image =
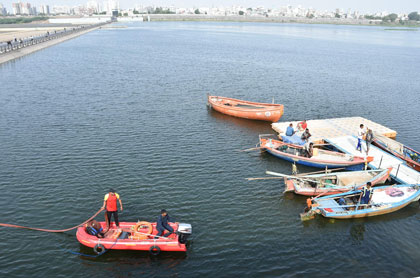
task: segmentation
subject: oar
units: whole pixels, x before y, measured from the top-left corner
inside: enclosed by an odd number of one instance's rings
[[[241,152],[245,152],[257,150],[262,148],[260,147],[253,147],[255,148],[251,148],[243,150],[238,150]]]
[[[245,178],[249,181],[258,180],[264,180],[279,179],[283,179],[283,177],[259,177],[255,178]]]
[[[304,176],[308,175],[313,174],[325,173],[325,170],[321,170],[323,171],[318,171],[306,173],[302,173],[297,175],[298,176]],[[333,171],[336,171],[345,170],[345,168],[335,168],[331,169],[328,169],[327,172],[329,173]]]
[[[275,172],[270,171],[266,171],[266,174],[271,175],[272,175],[285,178],[295,179],[304,181],[308,181],[318,183],[322,184],[321,183],[320,181],[319,181],[306,178],[302,178],[295,176],[291,175],[287,175]]]

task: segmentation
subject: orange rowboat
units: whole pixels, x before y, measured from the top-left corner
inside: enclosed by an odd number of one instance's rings
[[[215,110],[221,113],[236,117],[248,119],[257,120],[276,122],[282,117],[283,113],[283,105],[279,104],[273,104],[252,102],[229,98],[217,96],[208,96],[208,105],[212,107]]]

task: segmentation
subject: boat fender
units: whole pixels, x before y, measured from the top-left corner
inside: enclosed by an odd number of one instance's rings
[[[149,250],[149,251],[152,255],[156,256],[160,254],[161,250],[159,247],[160,246],[153,245],[155,246],[151,246]]]
[[[98,255],[104,253],[106,251],[106,247],[105,249],[104,245],[98,243],[98,244],[95,245],[93,249],[94,252]]]

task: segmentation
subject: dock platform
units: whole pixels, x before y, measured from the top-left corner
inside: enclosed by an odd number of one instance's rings
[[[369,151],[369,155],[375,158],[369,165],[371,168],[376,169],[382,168],[382,169],[391,167],[393,168],[391,172],[390,176],[400,183],[405,184],[420,184],[420,173],[406,165],[405,161],[402,160],[386,152],[375,146],[371,145]],[[356,150],[357,142],[357,136],[344,136],[340,137],[325,138],[325,141],[329,143],[338,149],[346,153],[353,155],[361,155],[361,153]],[[362,155],[366,155],[366,145],[363,140],[362,147]]]
[[[337,118],[317,120],[307,120],[307,126],[309,130],[312,135],[311,140],[317,143],[322,143],[325,138],[333,138],[345,136],[356,136],[359,128],[360,124],[364,124],[364,126],[370,128],[376,134],[380,134],[390,138],[396,138],[397,132],[382,125],[369,120],[362,117],[347,117],[345,118]],[[285,132],[290,123],[292,123],[295,130],[297,125],[300,121],[293,121],[295,122],[283,122],[273,123],[272,127],[275,131],[281,135],[284,135]]]

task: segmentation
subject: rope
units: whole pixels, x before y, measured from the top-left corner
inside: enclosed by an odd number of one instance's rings
[[[78,225],[70,228],[60,230],[56,230],[37,228],[29,227],[16,225],[10,224],[0,223],[0,226],[7,227],[24,229],[40,231],[44,232],[59,233],[69,231],[77,228],[84,225],[85,224],[90,221],[98,215],[103,209],[102,207],[99,211],[98,211],[91,217],[89,219]]]

